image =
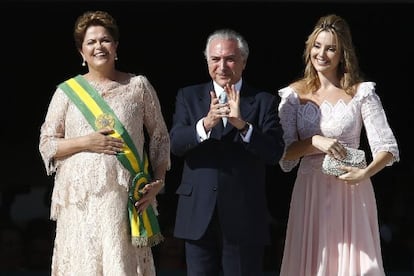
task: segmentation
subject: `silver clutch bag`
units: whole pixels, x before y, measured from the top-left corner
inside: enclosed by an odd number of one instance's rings
[[[345,148],[347,151],[347,156],[343,159],[337,159],[327,154],[325,156],[322,165],[322,172],[329,175],[338,176],[345,173],[347,172],[338,168],[341,166],[348,166],[360,168],[365,168],[367,165],[365,156],[365,152],[362,150],[346,147]]]

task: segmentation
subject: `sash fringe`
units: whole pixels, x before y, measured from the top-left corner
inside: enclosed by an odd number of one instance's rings
[[[150,237],[132,237],[132,244],[137,247],[151,247],[156,245],[164,241],[164,238],[162,234],[160,233],[158,233]]]

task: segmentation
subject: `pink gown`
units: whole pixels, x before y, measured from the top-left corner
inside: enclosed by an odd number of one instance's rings
[[[280,164],[282,171],[289,172],[299,164],[292,194],[280,276],[380,276],[385,275],[382,261],[377,214],[376,200],[372,184],[369,179],[355,185],[348,185],[335,177],[323,174],[320,168],[324,154],[319,154],[292,161],[281,160]],[[292,88],[288,87],[279,90],[280,97],[279,114],[284,131],[286,146],[297,140],[305,139],[316,134],[336,138],[344,145],[355,148],[359,148],[362,128],[364,125],[373,157],[380,151],[390,151],[393,155],[393,159],[388,166],[399,160],[399,152],[396,140],[388,122],[379,97],[375,92],[375,82],[365,82],[360,85],[356,94],[350,102],[346,103],[340,99],[335,105],[326,101],[319,106],[311,102],[300,104],[298,96]]]
[[[62,90],[58,88],[52,97],[45,120],[41,128],[39,149],[48,175],[56,174],[52,196],[51,209],[51,219],[56,220],[56,234],[53,253],[51,276],[83,275],[118,275],[155,276],[155,269],[150,247],[139,248],[132,246],[127,211],[128,193],[131,177],[130,173],[120,162],[116,156],[89,152],[80,152],[57,161],[53,157],[57,149],[57,139],[83,136],[94,131],[83,115]],[[150,140],[148,153],[151,163],[154,167],[164,164],[170,165],[169,135],[161,112],[161,108],[155,90],[145,76],[131,76],[125,83],[111,82],[104,84],[90,83],[103,97],[126,128],[138,151],[142,151],[144,142],[144,124],[148,131]]]

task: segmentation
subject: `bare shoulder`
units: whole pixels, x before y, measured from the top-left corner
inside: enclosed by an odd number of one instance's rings
[[[293,82],[288,86],[291,88],[298,94],[301,95],[306,94],[306,89],[305,82],[303,80],[300,80]]]

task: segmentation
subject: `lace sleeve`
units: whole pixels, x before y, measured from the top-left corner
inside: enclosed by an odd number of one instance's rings
[[[149,155],[150,161],[153,167],[157,167],[161,165],[167,165],[167,168],[170,169],[170,143],[168,130],[163,116],[160,103],[156,92],[154,88],[147,78],[141,75],[142,80],[142,84],[144,89],[144,100],[145,104],[144,123],[146,129],[149,136]]]
[[[279,90],[278,93],[281,98],[281,100],[278,108],[280,120],[284,132],[283,137],[285,144],[284,154],[279,162],[281,169],[285,172],[289,172],[299,163],[300,159],[294,160],[285,160],[284,157],[285,156],[287,147],[293,142],[298,140],[297,125],[297,111],[299,106],[299,102],[295,93],[292,88],[288,87]]]
[[[53,95],[48,108],[45,119],[40,129],[39,150],[46,169],[47,175],[50,175],[57,171],[56,170],[59,163],[54,160],[54,157],[57,151],[57,140],[63,138],[65,134],[65,119],[68,103],[68,98],[63,91],[58,88]]]
[[[374,85],[365,85],[362,89],[364,90],[361,98],[361,112],[369,143],[372,154],[374,157],[378,152],[385,151],[392,153],[394,159],[386,165],[389,166],[399,161],[399,149],[393,132],[389,125],[379,96],[376,94]]]

